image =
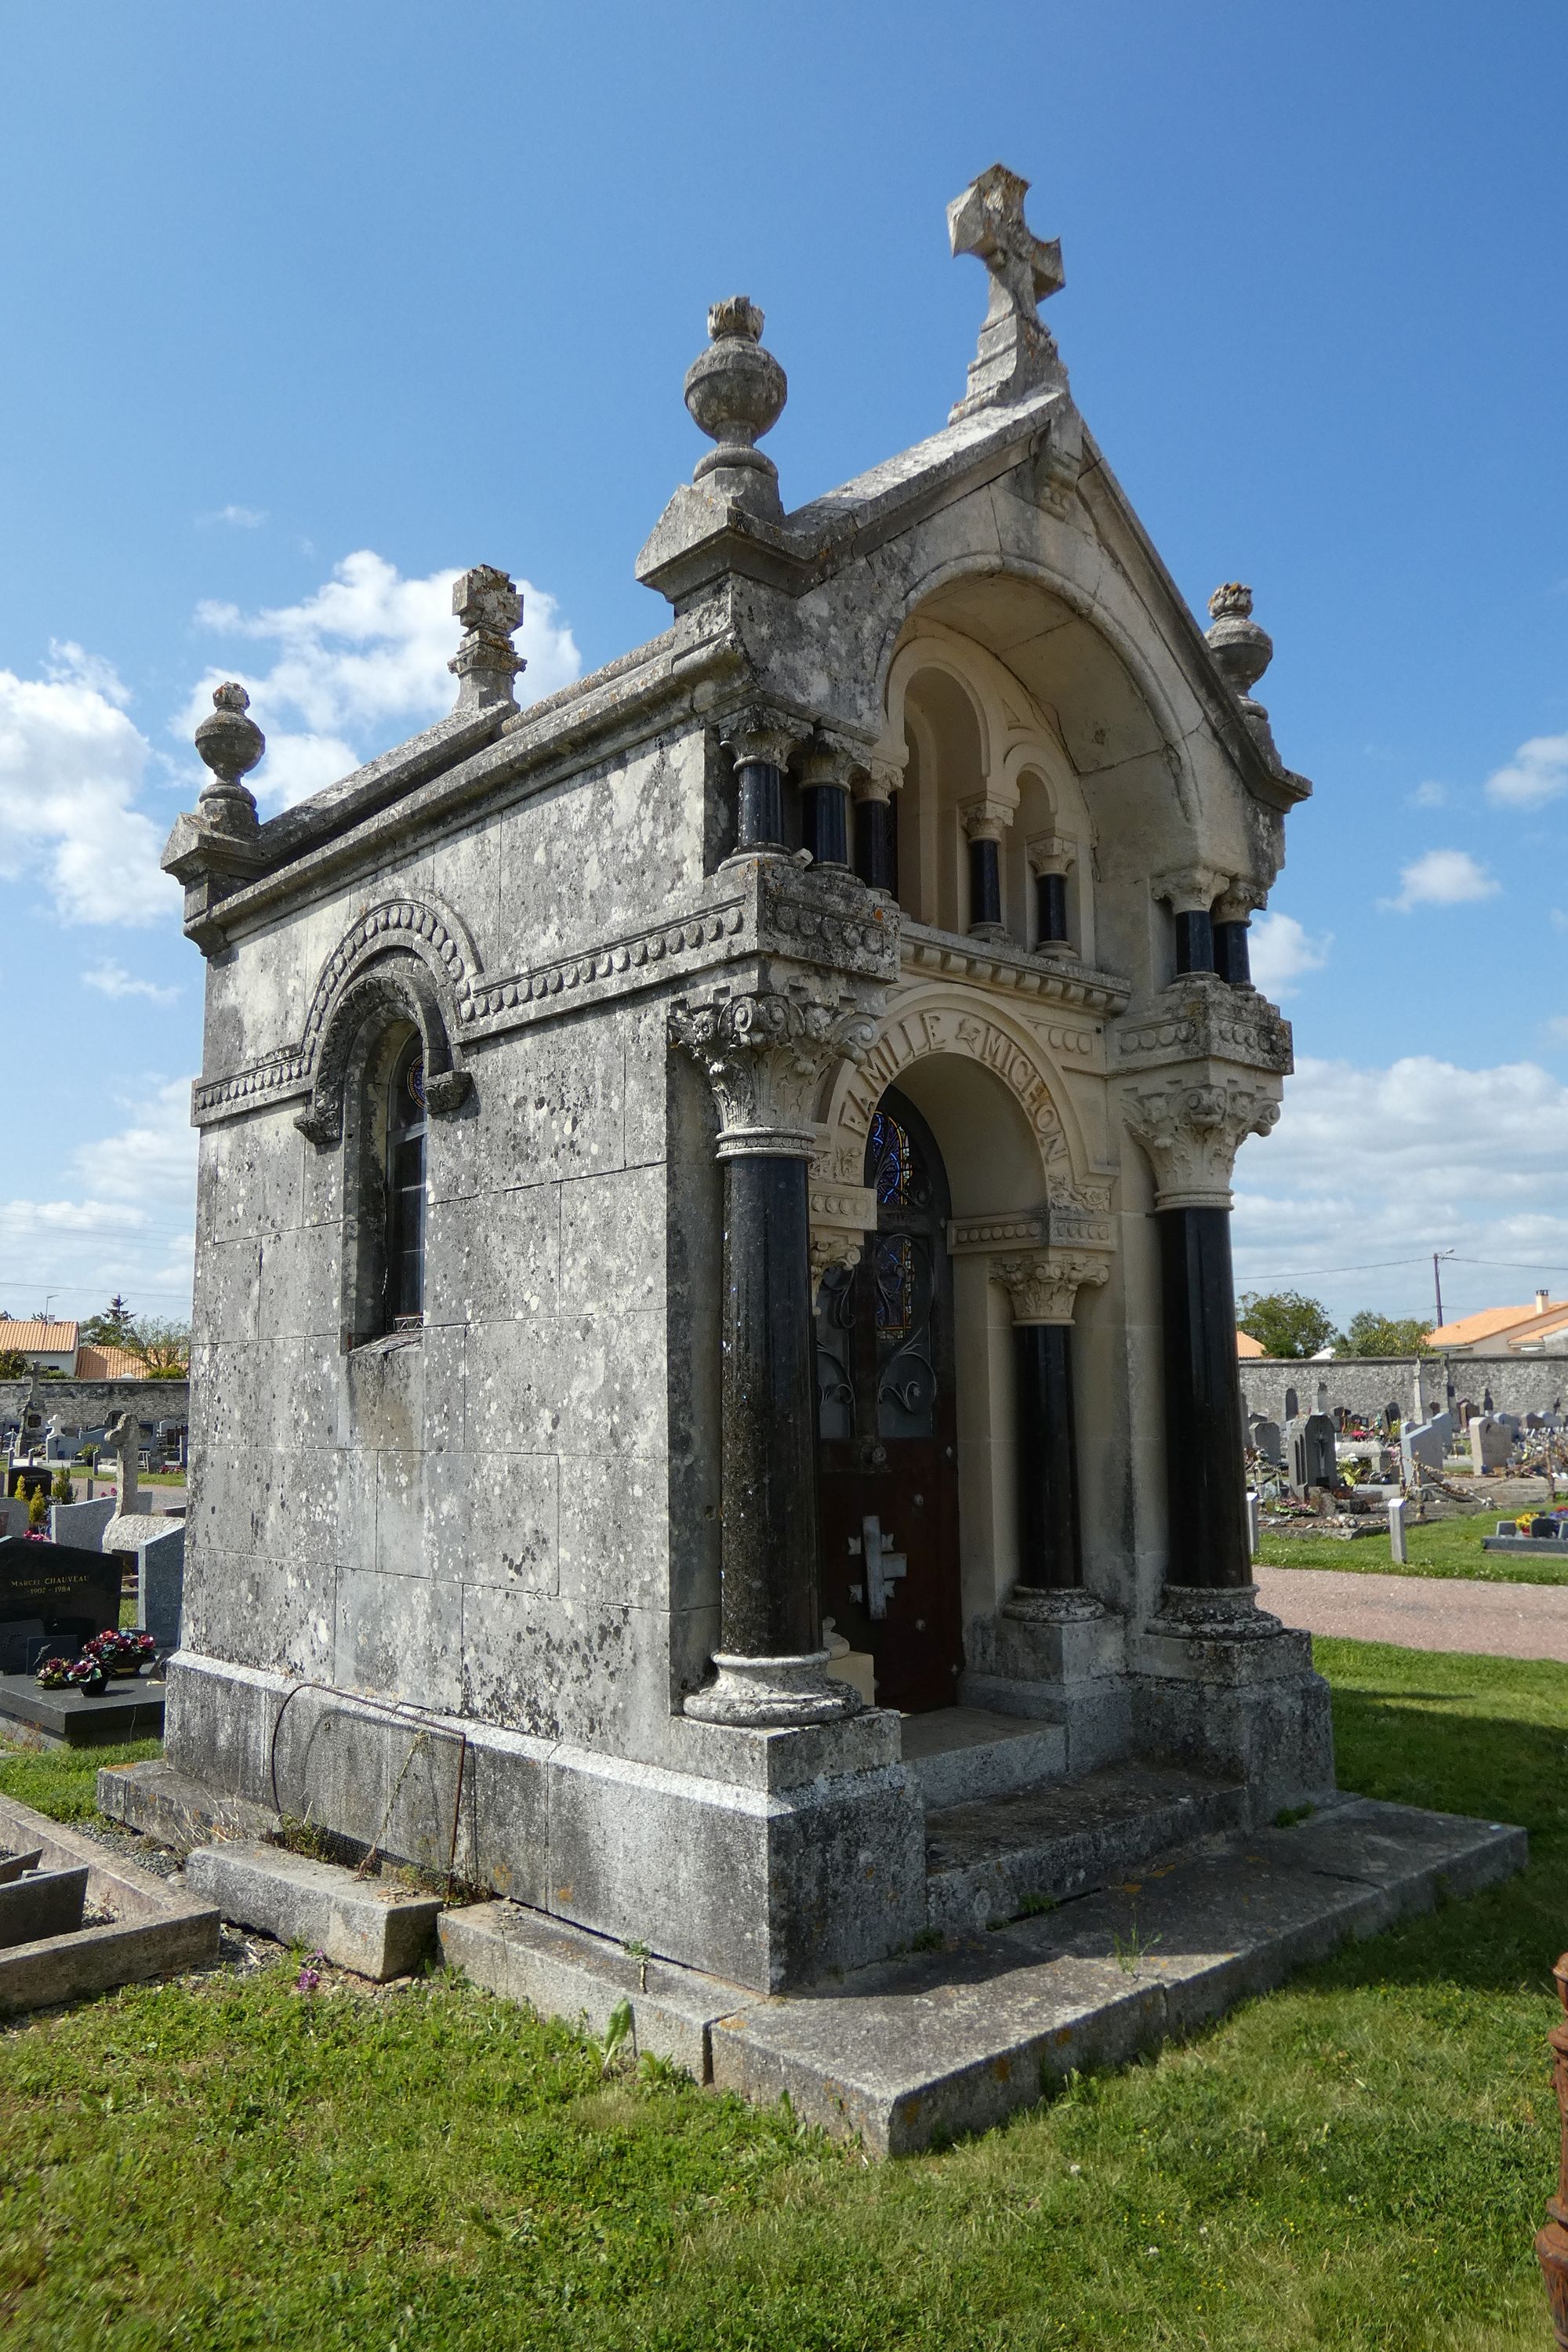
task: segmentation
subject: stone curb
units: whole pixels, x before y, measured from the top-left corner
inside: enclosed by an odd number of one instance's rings
[[[269,1936],[284,1945],[300,1944],[355,1973],[379,1982],[409,1974],[423,1965],[434,1950],[440,1898],[411,1894],[385,1881],[359,1877],[343,1866],[312,1860],[270,1845],[232,1843],[196,1848],[185,1864],[185,1881],[216,1904],[224,1917]]]

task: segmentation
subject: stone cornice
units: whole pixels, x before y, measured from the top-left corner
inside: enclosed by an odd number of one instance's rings
[[[357,922],[328,958],[317,981],[301,1039],[231,1072],[203,1076],[193,1089],[193,1118],[197,1127],[274,1107],[312,1093],[326,1013],[347,983],[381,956],[402,951],[420,955],[449,998],[452,1044],[458,1049],[592,1005],[682,982],[761,957],[781,968],[826,971],[858,982],[886,985],[897,972],[897,913],[848,877],[800,870],[785,859],[732,861],[685,910],[577,954],[558,955],[518,971],[486,974],[473,942],[452,911],[422,896],[385,898]]]
[[[904,915],[900,924],[900,966],[907,973],[968,979],[981,985],[1014,991],[1095,1013],[1118,1014],[1125,1008],[1131,992],[1131,983],[1118,975],[1089,967],[1068,956],[1046,956],[1005,941],[979,940],[915,923]]]
[[[1146,1009],[1120,1022],[1114,1031],[1113,1060],[1117,1070],[1128,1073],[1194,1062],[1218,1063],[1283,1076],[1294,1067],[1290,1024],[1258,990],[1227,982],[1212,973],[1199,972],[1182,976],[1159,993]]]

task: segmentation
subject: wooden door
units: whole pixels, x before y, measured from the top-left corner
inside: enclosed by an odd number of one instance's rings
[[[876,1192],[879,1221],[855,1269],[829,1268],[821,1286],[816,1322],[823,1612],[856,1651],[869,1651],[875,1662],[878,1703],[914,1713],[952,1705],[962,1663],[951,1260],[947,1249],[948,1188],[936,1142],[917,1110],[895,1089],[888,1090],[871,1124],[863,1181]]]

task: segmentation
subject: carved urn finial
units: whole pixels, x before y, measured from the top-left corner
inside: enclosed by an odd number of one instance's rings
[[[1226,583],[1215,591],[1207,604],[1213,622],[1205,635],[1220,672],[1239,696],[1247,696],[1267,669],[1274,653],[1272,639],[1252,618],[1253,601],[1251,588],[1240,583]]]
[[[195,730],[195,749],[212,776],[198,796],[198,813],[208,825],[234,835],[257,832],[258,824],[256,799],[240,780],[258,763],[265,751],[265,739],[259,728],[247,715],[250,698],[238,682],[220,683],[213,693],[214,711]]]
[[[481,564],[460,574],[453,584],[453,615],[463,623],[465,634],[457,653],[447,667],[459,679],[458,710],[514,704],[513,681],[527,664],[514,650],[511,637],[522,621],[524,601],[509,573],[498,568]]]
[[[1252,591],[1247,584],[1234,582],[1221,584],[1208,600],[1212,624],[1205,635],[1216,667],[1237,698],[1246,723],[1269,765],[1279,772],[1282,766],[1273,738],[1267,708],[1254,698],[1250,690],[1269,666],[1274,651],[1272,639],[1252,617]]]
[[[1053,337],[1039,317],[1038,302],[1059,291],[1065,282],[1059,241],[1037,239],[1026,224],[1023,207],[1029,183],[998,163],[984,172],[946,207],[950,244],[953,257],[971,253],[983,260],[989,275],[989,303],[974,360],[969,365],[967,395],[949,414],[952,424],[986,406],[1019,401],[1039,388],[1067,385],[1067,377]]]
[[[782,520],[776,466],[753,445],[775,425],[787,399],[787,380],[781,365],[760,343],[765,314],[743,294],[711,306],[708,315],[710,345],[692,363],[685,378],[684,398],[695,424],[719,446],[700,459],[692,477],[756,514]]]

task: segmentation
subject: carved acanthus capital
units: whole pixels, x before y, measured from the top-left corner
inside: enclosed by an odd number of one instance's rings
[[[877,1024],[847,992],[802,980],[786,993],[763,991],[719,996],[703,1004],[677,1004],[668,1020],[671,1042],[697,1060],[713,1092],[721,1125],[716,1150],[721,1159],[749,1155],[810,1158],[818,1145],[813,1115],[823,1078],[840,1059],[860,1059],[874,1042]]]
[[[1225,1078],[1215,1082],[1194,1082],[1193,1076],[1177,1074],[1159,1082],[1125,1087],[1121,1096],[1122,1118],[1147,1153],[1156,1178],[1156,1204],[1161,1210],[1201,1206],[1230,1207],[1230,1181],[1237,1152],[1248,1134],[1267,1134],[1279,1118],[1280,1082],[1267,1076]]]
[[[987,840],[999,843],[1011,823],[1014,812],[1010,803],[991,795],[983,795],[960,805],[958,812],[965,835],[971,841]]]
[[[1169,904],[1175,914],[1207,912],[1229,878],[1217,869],[1196,864],[1152,877],[1151,887],[1154,898]]]
[[[796,761],[796,776],[803,787],[833,786],[848,792],[856,776],[864,767],[867,756],[864,747],[819,727]]]
[[[1031,837],[1026,841],[1026,854],[1031,873],[1037,877],[1047,875],[1066,876],[1076,860],[1077,851],[1076,845],[1056,831],[1048,831]]]
[[[1077,1295],[1081,1286],[1095,1287],[1106,1283],[1110,1269],[1106,1260],[1048,1247],[992,1261],[991,1275],[1010,1293],[1015,1325],[1068,1324],[1074,1320]]]
[[[857,803],[864,801],[890,802],[893,793],[902,788],[903,770],[908,756],[907,750],[895,755],[881,747],[868,755],[853,777],[852,793]]]
[[[1214,908],[1214,919],[1216,923],[1245,923],[1266,904],[1268,887],[1248,877],[1235,877],[1229,881]]]
[[[720,739],[731,751],[737,766],[757,762],[785,769],[795,747],[813,733],[809,723],[796,716],[764,706],[752,705],[731,714],[720,724]]]

